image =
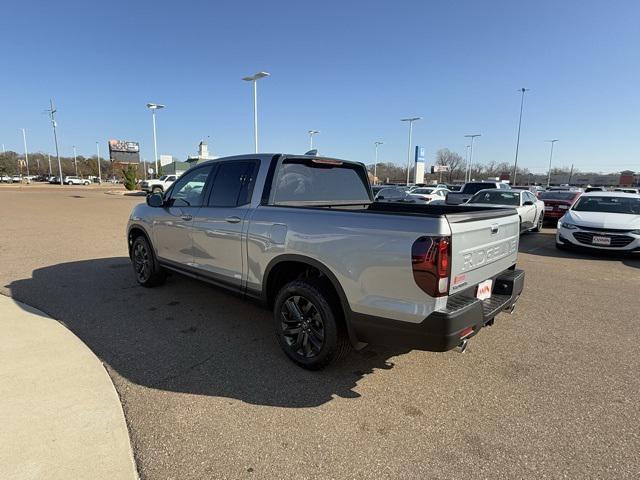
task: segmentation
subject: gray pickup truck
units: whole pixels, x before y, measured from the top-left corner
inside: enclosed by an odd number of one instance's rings
[[[313,156],[276,154],[255,154],[218,159],[199,164],[182,175],[164,194],[153,194],[132,210],[126,231],[130,256],[138,283],[147,287],[161,285],[168,270],[182,273],[259,300],[272,309],[275,332],[283,351],[299,366],[317,370],[346,354],[353,347],[359,348],[369,343],[432,351],[464,350],[468,340],[504,310],[511,311],[523,289],[524,272],[515,268],[519,238],[517,211],[491,207],[388,203],[374,202],[366,168],[362,163]]]

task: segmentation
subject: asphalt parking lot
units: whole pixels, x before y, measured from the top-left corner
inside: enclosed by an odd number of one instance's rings
[[[640,474],[640,350],[637,344],[640,333],[640,259],[592,256],[555,250],[552,228],[521,237],[519,264],[527,273],[525,290],[513,315],[499,315],[495,325],[478,333],[465,353],[405,352],[373,345],[351,355],[345,362],[320,372],[307,372],[293,365],[282,355],[271,330],[270,313],[249,301],[175,274],[159,289],[145,289],[136,285],[127,256],[125,226],[131,207],[144,199],[134,196],[110,195],[98,187],[0,186],[0,289],[6,294],[38,308],[64,323],[105,362],[122,401],[142,479],[229,478],[469,478],[638,478]]]

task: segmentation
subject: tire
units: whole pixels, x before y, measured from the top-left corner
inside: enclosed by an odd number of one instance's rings
[[[541,211],[540,216],[536,225],[531,231],[534,232],[540,232],[543,226],[544,220],[544,213],[542,212]]]
[[[292,281],[284,286],[277,295],[274,305],[274,326],[277,339],[286,355],[296,364],[308,370],[319,370],[344,357],[352,348],[343,322],[341,309],[328,288],[317,282],[305,279]]]
[[[163,191],[162,187],[156,187],[158,186],[154,187],[153,186],[151,193],[162,193]]]
[[[144,287],[154,287],[162,284],[166,278],[166,273],[158,263],[152,248],[147,240],[144,236],[140,235],[134,239],[131,252],[131,259],[135,277],[137,282]]]
[[[556,249],[561,250],[567,250],[567,248],[566,246],[561,244],[557,242],[555,242]]]

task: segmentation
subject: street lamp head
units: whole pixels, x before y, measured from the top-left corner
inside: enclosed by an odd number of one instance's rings
[[[553,139],[551,140],[546,140],[546,142],[554,143],[555,142],[560,141],[557,139]]]
[[[247,81],[255,81],[262,78],[269,77],[270,73],[263,71],[261,71],[251,76],[243,77],[242,80]]]
[[[471,139],[481,136],[481,134],[467,134],[469,135],[464,135],[464,137],[469,138],[473,138]]]
[[[411,122],[415,121],[420,120],[423,118],[421,117],[413,117],[409,118],[404,118],[399,121],[408,122],[406,121]]]
[[[522,87],[523,88],[521,88],[516,91],[523,93],[527,91],[530,91],[530,89]]]
[[[380,141],[375,141],[374,144],[377,145],[381,145],[385,143],[381,141]]]
[[[165,108],[165,105],[153,103],[148,103],[146,104],[147,108],[148,108],[152,110],[156,110],[160,109]]]
[[[318,130],[308,130],[308,133],[311,135],[322,133]]]

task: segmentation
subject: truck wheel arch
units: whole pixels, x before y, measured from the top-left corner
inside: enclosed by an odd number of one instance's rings
[[[137,225],[133,225],[129,230],[127,237],[127,242],[129,257],[131,257],[131,250],[134,240],[139,236],[145,237],[150,246],[154,251],[154,247],[150,237],[147,233],[143,227]]]
[[[262,292],[262,298],[266,305],[271,308],[279,290],[288,280],[296,278],[307,269],[312,269],[317,271],[324,277],[336,296],[350,340],[354,347],[358,348],[365,345],[359,342],[351,325],[351,310],[349,306],[347,298],[341,285],[336,277],[327,266],[315,259],[301,255],[293,254],[285,254],[272,259],[265,270]]]

